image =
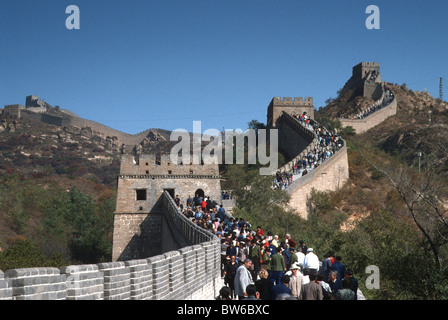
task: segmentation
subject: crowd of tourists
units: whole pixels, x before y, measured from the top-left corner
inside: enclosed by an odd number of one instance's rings
[[[376,101],[371,105],[352,116],[351,117],[343,115],[340,117],[343,118],[350,119],[359,120],[363,119],[377,111],[387,106],[392,102],[394,98],[394,94],[393,93],[390,89],[386,88],[385,89],[385,94],[383,98]]]
[[[327,253],[322,262],[311,247],[307,247],[306,243],[302,240],[295,242],[288,233],[281,238],[277,235],[273,235],[269,232],[265,235],[261,227],[252,230],[249,223],[244,220],[236,220],[236,225],[241,226],[242,234],[236,226],[229,235],[227,230],[221,238],[221,250],[222,276],[224,280],[224,285],[221,289],[218,300],[358,300],[358,282],[351,269],[346,269],[341,257],[331,252]],[[249,224],[249,233],[247,229]]]
[[[177,206],[186,217],[199,226],[216,235],[221,240],[221,274],[224,284],[220,291],[219,300],[356,300],[358,293],[358,283],[351,270],[346,269],[341,257],[329,251],[325,257],[318,257],[315,251],[302,240],[294,241],[289,233],[281,237],[270,232],[265,233],[261,226],[253,227],[250,222],[243,218],[236,218],[227,212],[223,206],[207,197],[203,197],[199,195],[189,196],[183,202],[177,194],[174,200]]]
[[[336,153],[340,149],[343,147],[343,140],[336,133],[332,133],[323,126],[309,117],[305,111],[304,113],[295,117],[303,126],[314,132],[317,137],[318,142],[314,148],[293,163],[292,169],[282,172],[278,171],[274,179],[273,186],[275,188],[284,189],[288,188],[295,179],[302,177],[320,165]]]
[[[198,195],[193,196],[189,195],[183,202],[178,194],[175,196],[174,201],[176,205],[182,213],[194,223],[203,228],[215,234],[222,234],[223,221],[229,221],[231,217],[226,211],[222,204],[218,204],[218,202],[207,197],[196,194]]]

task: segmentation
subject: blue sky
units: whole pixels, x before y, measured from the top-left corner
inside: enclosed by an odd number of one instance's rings
[[[85,118],[99,122],[121,131],[133,134],[152,128],[193,130],[193,121],[202,121],[202,129],[246,129],[250,119],[266,122],[266,108],[273,96],[290,97],[312,96],[316,107],[324,106],[326,99],[335,96],[351,75],[352,67],[361,61],[380,62],[383,80],[406,85],[415,90],[427,89],[435,98],[439,93],[439,77],[445,77],[445,100],[448,95],[448,40],[448,1],[374,0],[307,1],[303,0],[97,0],[0,0],[0,105],[24,103],[27,95],[37,95],[53,105],[59,105]],[[380,8],[380,30],[368,30],[365,26],[367,6],[374,4]],[[77,5],[80,11],[80,30],[69,30],[64,26],[68,15],[65,11],[68,5]]]

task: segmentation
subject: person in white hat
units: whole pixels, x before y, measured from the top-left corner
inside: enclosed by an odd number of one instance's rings
[[[291,290],[291,294],[295,297],[300,300],[301,298],[301,289],[304,283],[303,278],[303,276],[300,270],[300,267],[298,263],[294,263],[290,268],[291,273],[290,280],[288,286]]]
[[[303,269],[304,267],[304,273],[308,273],[308,272],[316,274],[319,270],[319,260],[318,256],[314,253],[313,248],[308,248],[304,260],[304,264]]]

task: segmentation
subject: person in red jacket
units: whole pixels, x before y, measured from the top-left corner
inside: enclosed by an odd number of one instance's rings
[[[262,231],[261,226],[257,226],[257,228],[256,235],[261,237],[261,239],[264,235],[263,230]]]
[[[295,247],[297,243],[291,238],[290,234],[286,234],[285,237],[285,243],[287,243],[290,247],[295,248]]]
[[[207,203],[205,199],[206,198],[204,198],[201,203],[201,205],[203,212],[206,212]]]

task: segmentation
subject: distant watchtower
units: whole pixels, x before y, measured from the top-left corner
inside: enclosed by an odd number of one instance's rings
[[[375,100],[379,99],[382,95],[380,66],[379,63],[373,62],[361,62],[353,67],[352,76],[349,81],[350,85],[362,91],[360,94],[365,97]]]
[[[28,108],[33,107],[44,107],[51,106],[43,100],[39,99],[39,97],[34,95],[31,95],[26,97],[26,102],[25,106]]]
[[[279,97],[274,97],[271,101],[268,107],[267,118],[267,127],[272,128],[276,127],[276,122],[281,113],[285,112],[292,115],[296,115],[303,114],[303,112],[306,112],[310,118],[314,118],[314,113],[313,98],[311,97],[301,98],[303,97],[297,97],[293,99],[289,97],[284,97],[283,99]]]

